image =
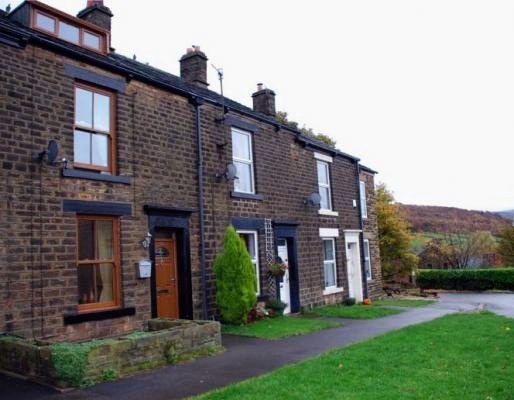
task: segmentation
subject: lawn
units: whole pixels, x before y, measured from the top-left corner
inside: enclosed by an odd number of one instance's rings
[[[514,398],[514,320],[488,313],[451,315],[429,322],[394,331],[373,339],[333,351],[305,361],[285,367],[266,375],[206,394],[200,399],[232,399],[245,400],[300,399],[395,400],[399,399],[446,400],[505,400]]]
[[[308,310],[308,314],[313,314],[326,317],[334,317],[356,319],[372,319],[385,317],[403,312],[403,310],[397,309],[392,309],[370,305],[364,305],[358,304],[350,306],[342,305],[330,305],[313,308]]]
[[[390,306],[411,307],[421,307],[429,305],[437,302],[436,300],[412,299],[401,299],[393,298],[391,299],[385,299],[373,301],[373,305],[378,306]]]
[[[225,333],[246,336],[256,337],[266,339],[277,339],[289,336],[306,334],[324,329],[341,326],[341,323],[337,322],[318,319],[281,316],[275,318],[257,321],[250,324],[238,326],[230,325],[222,325],[222,332]]]

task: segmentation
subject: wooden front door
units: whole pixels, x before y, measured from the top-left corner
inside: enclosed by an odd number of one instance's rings
[[[155,257],[156,279],[157,313],[157,317],[179,318],[179,298],[178,287],[177,262],[176,239],[155,239]]]

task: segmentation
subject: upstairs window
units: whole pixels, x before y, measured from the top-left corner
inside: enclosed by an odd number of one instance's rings
[[[118,227],[119,221],[118,217],[94,216],[78,216],[78,249],[77,253],[78,283],[78,299],[80,312],[104,308],[118,307],[120,303],[119,285],[120,279],[119,256],[119,240]]]
[[[101,31],[95,32],[96,28],[83,26],[84,21],[77,20],[72,17],[65,17],[61,15],[53,15],[49,12],[37,9],[33,9],[32,27],[36,29],[66,41],[95,51],[104,53],[106,52],[107,34]]]
[[[321,160],[317,160],[317,167],[318,181],[319,193],[321,198],[320,207],[321,210],[332,210],[331,192],[330,181],[330,176],[329,163]]]
[[[56,29],[56,19],[40,12],[38,12],[40,11],[36,12],[36,17],[35,24],[37,28],[44,30],[51,33],[55,33]]]
[[[234,182],[234,191],[242,193],[254,194],[255,192],[253,159],[252,142],[252,137],[251,133],[234,128],[232,128],[232,150],[233,162],[237,170],[237,178]]]
[[[74,167],[109,172],[114,175],[114,111],[114,93],[105,91],[81,84],[76,84],[75,89],[75,117],[74,140]]]
[[[75,44],[79,44],[80,40],[80,31],[77,27],[62,21],[59,21],[58,37],[64,40],[66,40]]]
[[[362,218],[366,219],[367,217],[367,212],[366,193],[365,181],[360,181],[360,201]]]
[[[100,36],[90,32],[84,30],[83,35],[83,45],[90,48],[95,49],[101,49],[101,40]]]

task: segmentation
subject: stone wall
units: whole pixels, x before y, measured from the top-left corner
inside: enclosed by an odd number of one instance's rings
[[[195,118],[195,107],[184,97],[128,77],[116,74],[30,44],[21,49],[0,44],[0,139],[0,330],[24,336],[56,340],[80,340],[116,335],[142,327],[145,320],[152,318],[150,279],[136,279],[135,264],[150,254],[139,244],[148,230],[148,217],[142,209],[145,204],[199,209]],[[342,301],[347,295],[346,257],[343,230],[360,228],[358,214],[352,203],[358,199],[354,160],[336,155],[331,164],[332,203],[339,216],[320,216],[317,209],[304,204],[305,197],[318,190],[316,166],[313,149],[298,141],[297,134],[288,130],[278,130],[274,125],[231,111],[230,116],[257,126],[253,139],[256,192],[264,196],[264,200],[232,198],[233,183],[215,177],[231,160],[230,121],[220,121],[221,108],[207,103],[200,107],[203,145],[205,192],[204,197],[208,307],[210,316],[216,313],[213,262],[222,247],[224,230],[234,217],[297,222],[298,262],[301,306],[310,306]],[[78,314],[76,251],[77,247],[77,221],[75,212],[63,212],[63,200],[84,200],[130,203],[132,214],[120,217],[121,308],[135,308],[135,315],[66,325],[62,316]],[[34,161],[34,154],[45,149],[49,140],[56,139],[60,144],[59,156],[73,161],[74,78],[64,72],[67,64],[126,82],[125,90],[116,94],[116,174],[132,178],[129,184],[63,177],[60,167]],[[323,257],[319,228],[337,228],[340,234],[336,242],[338,286],[343,289],[340,293],[324,296]],[[193,318],[202,318],[198,212],[193,212],[190,221],[190,254]],[[374,293],[378,293],[380,282],[377,239],[370,240],[376,279],[373,283]],[[261,285],[265,292],[264,233],[259,230],[259,256],[261,268]],[[370,217],[366,223],[368,234],[373,236],[374,219]],[[373,194],[368,190],[368,201],[373,203]]]
[[[382,272],[380,260],[379,238],[378,233],[375,193],[374,180],[374,174],[361,170],[360,179],[365,182],[366,188],[367,211],[368,217],[363,221],[364,229],[364,238],[369,240],[370,252],[371,259],[372,279],[368,281],[369,298],[376,298],[382,295]]]
[[[138,332],[124,336],[101,340],[96,342],[75,344],[71,346],[87,348],[85,359],[85,366],[82,381],[102,381],[107,370],[116,376],[123,376],[138,371],[168,364],[172,364],[181,360],[211,354],[221,349],[221,335],[219,323],[214,321],[165,320],[149,321],[150,332]],[[24,376],[34,381],[60,387],[71,386],[70,382],[59,372],[59,368],[55,365],[54,355],[57,350],[49,343],[43,344],[14,337],[0,337],[0,370]],[[69,351],[68,358],[79,352]],[[70,361],[69,365],[80,365],[80,363]]]

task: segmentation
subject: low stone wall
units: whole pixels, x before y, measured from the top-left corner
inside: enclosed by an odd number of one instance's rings
[[[148,331],[135,332],[123,336],[80,343],[40,343],[9,336],[0,337],[0,369],[23,376],[35,381],[63,388],[73,386],[89,385],[99,381],[111,380],[135,372],[177,362],[183,360],[211,354],[221,349],[221,335],[219,323],[214,321],[197,321],[157,319],[148,321]]]

